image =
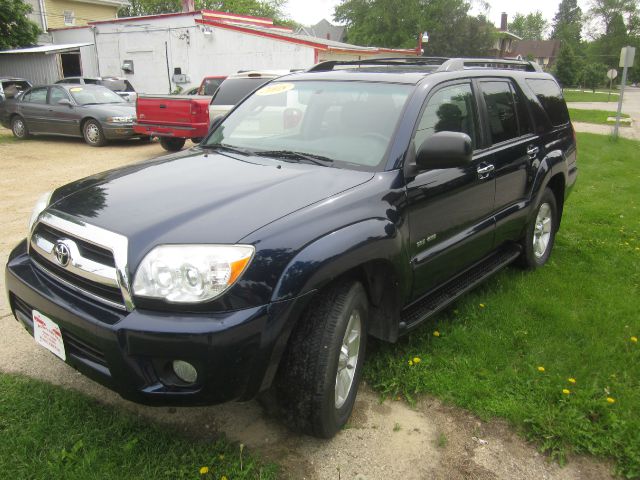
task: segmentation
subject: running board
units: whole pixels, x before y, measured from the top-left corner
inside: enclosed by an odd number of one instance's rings
[[[518,243],[504,247],[455,277],[444,285],[433,291],[404,309],[401,315],[401,320],[399,326],[400,334],[405,333],[440,311],[449,305],[462,295],[475,287],[484,280],[515,260],[521,254],[522,248]]]

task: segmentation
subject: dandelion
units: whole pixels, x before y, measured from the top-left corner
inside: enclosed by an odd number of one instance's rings
[[[226,475],[223,475],[220,480],[228,480],[228,479]]]
[[[576,379],[571,377],[569,379],[568,377],[568,382],[572,384],[575,384],[576,383]]]
[[[630,340],[632,343],[636,343],[638,342],[638,338],[636,336],[632,336],[631,335]]]
[[[414,363],[413,360],[409,359],[411,360],[408,360],[408,364],[409,366],[413,366]]]
[[[199,469],[200,476],[201,475],[207,475],[205,474],[209,473],[209,467],[205,466],[204,466]]]
[[[569,395],[571,393],[570,390],[565,388],[565,389],[562,390],[562,393],[566,395]]]
[[[487,306],[483,303],[480,303],[479,306],[480,308],[484,308]]]
[[[545,372],[545,368],[542,366],[538,366],[537,369],[540,372]]]
[[[440,332],[436,330],[436,331],[433,332],[433,336],[438,337],[440,336]]]
[[[609,404],[612,404],[616,402],[616,400],[615,399],[611,397],[607,397],[606,400]]]
[[[416,364],[417,364],[421,362],[421,358],[419,357],[414,357],[413,359],[413,363]]]

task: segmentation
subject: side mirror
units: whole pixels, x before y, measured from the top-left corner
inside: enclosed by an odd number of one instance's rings
[[[73,105],[69,99],[62,99],[58,101],[59,106],[60,105],[67,105],[70,109]]]
[[[225,117],[225,115],[219,115],[215,117],[214,118],[211,123],[210,127],[209,132],[212,132],[220,125],[222,121]]]
[[[434,134],[425,140],[420,146],[416,154],[416,165],[420,170],[429,169],[440,169],[462,167],[466,165],[471,161],[472,155],[472,143],[471,139],[467,134],[458,132],[443,131]]]

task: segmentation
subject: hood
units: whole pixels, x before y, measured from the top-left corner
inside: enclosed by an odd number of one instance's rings
[[[106,104],[102,104],[81,106],[81,108],[89,109],[94,112],[98,112],[106,117],[107,116],[134,116],[135,118],[136,112],[135,103],[133,104],[125,101],[122,103]]]
[[[231,156],[194,149],[186,152],[110,171],[69,184],[55,191],[51,208],[64,212],[92,224],[128,237],[133,261],[157,244],[168,243],[210,243],[233,244],[259,228],[304,207],[368,181],[374,176],[372,172],[353,171],[305,164],[283,163],[264,158]]]

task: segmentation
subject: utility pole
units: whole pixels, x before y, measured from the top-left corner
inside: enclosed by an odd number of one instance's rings
[[[618,137],[618,133],[621,115],[621,112],[625,87],[627,78],[628,67],[633,66],[635,53],[635,47],[627,46],[621,49],[620,63],[620,67],[623,67],[623,73],[621,83],[621,88],[620,92],[615,125],[613,135],[616,139]]]

